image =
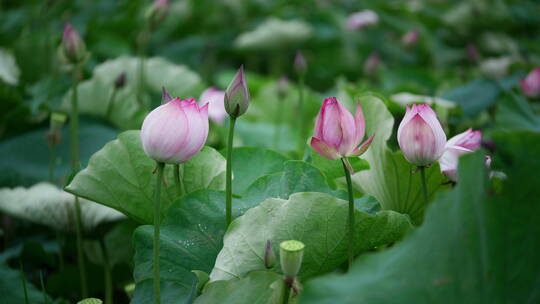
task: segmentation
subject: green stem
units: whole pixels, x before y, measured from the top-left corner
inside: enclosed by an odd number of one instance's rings
[[[50,182],[54,184],[55,182],[54,178],[55,179],[54,175],[56,163],[56,143],[55,145],[54,143],[49,146],[50,147],[49,152],[49,178]]]
[[[304,107],[303,102],[304,104],[304,77],[302,74],[299,78],[299,82],[298,86],[299,94],[298,108],[299,122],[300,126],[299,127],[299,133],[300,135],[298,141],[298,149],[301,150],[305,143],[304,144],[305,128],[305,124],[304,117],[305,119]]]
[[[40,271],[40,280],[41,290],[43,298],[43,304],[47,304],[49,303],[46,292],[43,277],[43,273],[44,272]]]
[[[427,206],[428,202],[428,191],[426,179],[425,174],[425,167],[423,166],[421,167],[419,167],[421,175],[421,179],[423,195],[425,205]]]
[[[59,257],[59,265],[60,271],[63,271],[64,269],[64,254],[63,249],[64,239],[62,233],[63,232],[57,231],[56,234],[58,244],[59,248],[59,253],[58,251]]]
[[[78,131],[79,118],[78,114],[78,67],[76,64],[73,70],[73,89],[72,98],[71,121],[70,125],[71,129],[71,173],[73,177],[79,171],[79,154]],[[88,294],[85,265],[82,242],[81,211],[79,200],[77,196],[75,196],[75,220],[77,252],[82,296],[84,298],[88,297]]]
[[[19,260],[19,264],[21,276],[20,276],[23,287],[23,291],[25,300],[25,304],[29,304],[28,293],[27,288],[26,281],[24,273],[23,265],[21,260]]]
[[[354,201],[353,190],[352,185],[351,174],[348,168],[351,166],[346,163],[348,162],[346,158],[341,159],[343,166],[347,183],[349,204],[348,213],[348,269],[350,269],[352,265],[354,258],[354,244],[355,228]]]
[[[283,304],[288,304],[291,292],[291,286],[288,286],[290,285],[286,283],[288,282],[284,282],[284,290],[285,288],[284,295],[282,301]]]
[[[113,302],[112,275],[109,258],[107,250],[104,239],[102,236],[99,240],[100,245],[103,258],[104,273],[105,295],[105,304],[112,304]]]
[[[115,100],[117,91],[116,87],[114,87],[110,97],[107,104],[106,117],[109,121],[111,118],[112,111],[114,104]]]
[[[153,251],[153,263],[154,285],[154,294],[155,304],[160,304],[160,241],[160,222],[161,204],[160,202],[161,186],[163,179],[164,163],[158,162],[157,165],[157,179],[155,192],[154,209],[154,228]]]
[[[185,192],[183,180],[183,168],[184,170],[183,164],[176,164],[175,166],[174,175],[176,183],[177,189],[177,193],[178,197],[182,196]]]
[[[275,114],[275,122],[274,143],[274,148],[278,151],[279,139],[281,131],[281,118],[283,114],[282,107],[283,109],[283,96],[280,96],[278,102],[278,106],[276,107]]]
[[[228,140],[227,149],[227,153],[226,176],[226,226],[228,227],[232,220],[232,155],[234,132],[236,118],[231,117],[230,120]]]

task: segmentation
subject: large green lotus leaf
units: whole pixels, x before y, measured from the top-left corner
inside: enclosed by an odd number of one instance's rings
[[[538,217],[540,210],[537,198],[540,194],[538,173],[540,164],[537,159],[540,152],[540,135],[526,132],[495,135],[498,152],[494,157],[494,167],[506,173],[508,178],[503,182],[501,192],[493,191],[487,178],[483,155],[479,152],[463,156],[460,161],[459,183],[453,190],[441,193],[428,209],[424,224],[403,241],[386,251],[367,255],[357,260],[347,275],[330,275],[316,279],[306,284],[301,302],[310,304],[337,303],[460,303],[464,301],[468,303],[540,303],[540,287],[538,283],[540,264],[538,257],[540,250]]]
[[[38,182],[49,180],[49,150],[46,136],[48,128],[38,129],[1,142],[0,149],[0,185],[13,187],[21,185],[30,186]],[[80,159],[82,166],[86,165],[90,156],[96,152],[103,145],[117,136],[117,131],[114,129],[94,121],[87,119],[81,119],[79,131],[79,139]],[[65,126],[62,130],[62,140],[56,150],[57,160],[55,174],[57,180],[70,174],[70,140],[69,126]]]
[[[0,189],[0,210],[12,216],[30,221],[34,223],[41,224],[59,231],[73,231],[75,226],[75,197],[71,194],[64,191],[53,184],[44,182],[34,185],[29,188],[19,187],[11,189],[7,188]],[[123,214],[115,210],[85,199],[80,199],[82,225],[85,230],[90,231],[97,227],[100,223],[116,221],[125,218]]]
[[[150,108],[147,102],[140,104],[137,99],[137,88],[139,80],[139,58],[126,56],[106,61],[95,68],[92,78],[82,82],[78,88],[78,96],[79,112],[108,119],[114,125],[122,129],[138,129]],[[163,58],[155,57],[145,60],[144,64],[145,80],[145,88],[158,97],[163,87],[167,87],[172,96],[178,96],[183,98],[191,96],[197,97],[204,86],[198,74],[184,66],[175,64]],[[106,117],[108,105],[114,90],[115,81],[124,72],[126,76],[125,86],[117,91],[111,111],[110,117]],[[72,89],[64,97],[62,108],[67,111],[71,108]]]
[[[258,27],[251,31],[243,33],[236,39],[234,43],[237,48],[245,50],[263,50],[265,51],[291,47],[292,44],[298,44],[310,38],[312,31],[310,25],[302,21],[294,20],[285,21],[274,18],[270,18],[258,25]]]
[[[503,129],[508,129],[510,130],[515,129],[536,131],[536,132],[540,131],[540,116],[536,115],[528,102],[524,96],[519,96],[512,92],[508,92],[506,97],[501,99],[498,108],[497,106],[496,117],[497,127]]]
[[[67,191],[77,195],[116,209],[133,219],[142,223],[152,223],[154,204],[153,198],[156,181],[156,176],[151,172],[157,164],[144,153],[140,139],[140,131],[127,131],[119,135],[117,139],[108,143],[99,151],[92,156],[87,168],[79,172],[66,188]],[[201,189],[212,189],[219,190],[224,189],[225,160],[217,151],[210,147],[206,147],[183,165],[183,184],[185,193],[178,193],[173,177],[173,166],[165,166],[165,176],[168,183],[163,188],[161,197],[162,203],[162,213],[164,214],[174,199],[184,194]]]
[[[200,190],[187,195],[174,203],[169,209],[166,217],[161,226],[160,264],[161,269],[162,293],[167,294],[176,294],[186,298],[191,296],[194,278],[192,270],[210,272],[214,264],[215,259],[222,247],[222,239],[226,229],[225,216],[225,192],[206,190]],[[152,268],[153,226],[148,225],[137,228],[134,234],[134,245],[136,253],[134,259],[135,266],[134,275],[137,286],[135,294],[137,299],[142,299],[146,297],[153,297],[152,284],[151,283],[153,275]],[[233,216],[237,216],[250,207],[241,201],[233,200]]]
[[[306,162],[295,160],[291,160],[284,163],[283,171],[264,176],[258,179],[249,186],[242,198],[242,200],[249,202],[251,205],[255,205],[263,201],[268,198],[275,198],[288,199],[291,194],[301,192],[316,192],[327,193],[343,199],[347,199],[347,193],[343,191],[337,191],[330,188],[326,182],[326,179],[319,169]]]
[[[387,147],[386,142],[391,137],[394,120],[384,104],[379,98],[371,95],[366,95],[359,98],[366,120],[366,134],[375,134],[375,138],[368,150],[362,157],[369,162],[371,168],[356,173],[353,177],[353,184],[363,192],[375,197],[380,203],[382,208],[408,214],[416,224],[421,223],[426,206],[423,200],[420,173],[413,173],[416,167],[408,163],[400,152],[393,152]],[[426,170],[426,174],[429,196],[430,200],[446,179],[440,172],[438,164],[434,164]]]
[[[213,270],[210,275],[210,281],[225,280],[244,277],[248,272],[265,269],[264,260],[264,253],[267,240],[272,241],[277,255],[278,244],[285,240],[294,239],[302,241],[306,246],[302,267],[300,274],[301,278],[307,278],[334,270],[347,260],[347,227],[348,202],[323,193],[304,192],[291,195],[288,200],[272,198],[266,200],[257,206],[249,210],[231,223],[224,238],[224,245],[218,256]],[[382,211],[374,215],[356,210],[355,215],[356,221],[355,250],[356,254],[397,241],[410,230],[411,225],[406,216],[392,211]],[[275,265],[275,270],[279,269],[279,265]]]
[[[45,295],[40,291],[31,283],[26,280],[26,276],[21,278],[23,274],[19,271],[11,269],[5,264],[0,264],[0,292],[1,298],[0,302],[3,304],[18,304],[25,303],[25,297],[23,289],[23,284],[22,280],[25,280],[28,298],[28,303],[42,303],[45,301],[52,301],[49,296]]]
[[[282,288],[280,288],[279,280],[283,277],[275,272],[261,271],[255,271],[250,273],[245,278],[213,282],[206,285],[202,295],[196,299],[195,304],[233,303],[238,304],[280,304]]]
[[[249,185],[261,176],[282,171],[283,169],[283,164],[287,159],[286,157],[274,151],[256,147],[241,147],[233,149],[233,160],[232,164],[233,178],[233,193],[243,194]]]

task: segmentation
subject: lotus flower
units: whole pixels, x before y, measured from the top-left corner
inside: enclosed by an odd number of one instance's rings
[[[298,50],[296,53],[294,61],[294,69],[298,75],[303,75],[306,73],[307,69],[307,65],[306,60],[301,51]]]
[[[372,75],[376,73],[380,65],[380,56],[378,52],[373,52],[366,60],[363,67],[363,70],[366,75]]]
[[[426,166],[438,160],[442,155],[444,151],[446,142],[446,136],[442,127],[436,116],[435,112],[426,104],[414,105],[411,108],[407,107],[405,115],[399,126],[397,137],[399,145],[406,159],[411,163],[417,166]]]
[[[403,45],[406,47],[411,47],[415,45],[418,41],[419,37],[419,33],[418,30],[410,30],[402,36],[401,40]]]
[[[184,101],[179,98],[175,98],[158,107],[148,114],[143,123],[141,130],[141,138],[144,151],[151,158],[159,162],[163,162],[169,164],[178,164],[187,161],[202,149],[207,138],[208,134],[208,103],[200,108],[193,97]]]
[[[474,131],[470,128],[464,132],[455,136],[448,140],[443,154],[439,161],[441,171],[451,180],[455,182],[457,181],[458,158],[463,154],[475,151],[481,146],[481,131]],[[491,162],[491,158],[486,159],[486,165]]]
[[[339,103],[335,97],[325,99],[316,120],[314,134],[311,140],[311,146],[322,156],[329,159],[336,159],[349,156],[358,156],[364,153],[368,148],[375,136],[372,136],[359,146],[365,134],[365,122],[363,113],[359,104],[356,109],[355,117],[344,107]]]
[[[346,25],[349,30],[358,30],[368,26],[377,24],[378,22],[378,16],[374,11],[370,10],[365,10],[352,14],[347,18]]]
[[[199,102],[203,105],[208,104],[208,112],[209,118],[218,124],[222,124],[227,116],[227,113],[225,109],[224,102],[225,92],[212,87],[210,87],[203,92],[199,98]]]
[[[240,116],[246,112],[249,105],[249,98],[250,98],[246,80],[245,77],[243,65],[242,65],[237,72],[234,78],[231,82],[227,88],[225,92],[224,102],[226,111],[231,117],[236,118]]]
[[[65,57],[70,63],[74,64],[82,62],[86,57],[86,47],[84,42],[78,32],[74,29],[70,23],[65,23],[64,30],[61,44],[63,53]]]
[[[524,94],[529,97],[535,98],[540,97],[540,67],[537,67],[528,74],[526,78],[521,80],[520,83],[521,86]]]

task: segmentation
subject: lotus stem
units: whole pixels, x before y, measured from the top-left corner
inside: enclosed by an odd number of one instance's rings
[[[348,230],[348,271],[351,267],[354,259],[354,243],[355,229],[354,200],[352,182],[350,169],[349,171],[350,164],[348,164],[348,160],[345,158],[341,158],[342,163],[347,183],[348,193],[348,199],[349,203],[348,208],[348,224],[347,222]]]
[[[160,238],[160,224],[161,204],[160,199],[161,189],[161,185],[163,181],[163,173],[165,164],[161,162],[157,162],[157,179],[155,193],[155,197],[154,204],[155,202],[154,217],[154,228],[153,251],[153,263],[154,285],[154,304],[160,304]]]
[[[234,134],[234,131],[236,119],[231,116],[230,119],[229,131],[227,149],[227,153],[226,176],[226,224],[228,228],[232,220],[232,154]]]

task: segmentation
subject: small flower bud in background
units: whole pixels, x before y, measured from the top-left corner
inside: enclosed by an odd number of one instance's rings
[[[77,31],[74,29],[70,23],[65,23],[61,47],[63,55],[71,64],[75,64],[83,62],[86,58],[87,54],[86,51],[86,47],[84,42]]]
[[[120,89],[124,87],[126,80],[126,73],[124,72],[122,72],[116,79],[114,83],[115,89]]]
[[[231,82],[227,88],[225,92],[225,107],[226,111],[232,118],[236,118],[240,116],[246,112],[248,108],[250,98],[248,89],[245,77],[243,65],[242,65],[237,72],[234,78]]]
[[[162,105],[167,103],[173,99],[165,87],[162,87],[162,98],[161,103]]]
[[[480,54],[477,48],[474,44],[468,44],[467,47],[467,55],[469,60],[473,62],[478,62],[480,59]]]
[[[294,61],[294,69],[296,73],[300,76],[304,76],[307,71],[307,63],[305,59],[305,58],[300,50],[299,49],[296,53],[296,55]]]
[[[406,47],[411,47],[415,45],[418,41],[419,37],[419,33],[418,30],[410,30],[402,36],[401,40],[403,45]]]
[[[144,151],[151,158],[159,162],[170,164],[178,164],[187,161],[202,149],[208,136],[208,105],[199,107],[194,98],[186,100],[180,100],[180,98],[175,98],[170,101],[158,107],[148,114],[143,122],[141,130],[141,139]]]
[[[170,5],[170,0],[155,0],[153,4],[149,7],[146,13],[146,19],[151,29],[155,29],[166,17],[169,11]]]
[[[58,112],[53,112],[50,117],[50,128],[47,134],[47,138],[49,146],[53,146],[59,144],[61,140],[61,130],[67,118],[65,114]]]
[[[524,94],[525,95],[532,98],[536,98],[540,97],[540,67],[537,67],[528,74],[525,79],[520,80],[520,84]]]
[[[377,13],[371,10],[364,10],[359,12],[351,14],[346,21],[346,27],[350,30],[359,30],[365,27],[377,24],[379,19]]]
[[[399,126],[397,136],[398,142],[405,158],[412,164],[419,166],[426,166],[438,160],[442,155],[444,151],[446,142],[446,136],[442,127],[436,116],[435,112],[426,104],[414,105],[411,108],[407,107],[405,115]]]
[[[272,242],[269,240],[268,239],[265,248],[264,258],[265,268],[270,269],[275,265],[275,261],[276,259],[275,254],[273,250]]]
[[[277,84],[277,91],[280,98],[284,98],[287,94],[287,92],[289,88],[289,82],[287,77],[285,76],[281,76]]]
[[[359,146],[365,134],[365,122],[363,113],[360,104],[357,105],[356,110],[355,117],[344,107],[339,103],[335,97],[325,99],[323,104],[317,117],[313,136],[310,145],[322,156],[329,159],[336,159],[348,156],[358,156],[364,153],[368,148],[375,136],[372,136]]]
[[[371,76],[375,74],[377,71],[380,65],[380,56],[378,52],[373,52],[366,60],[363,68],[364,74]]]
[[[300,270],[302,262],[304,249],[305,245],[301,242],[296,240],[288,240],[280,243],[280,259],[281,269],[285,277],[293,278],[297,276]]]
[[[447,176],[452,181],[456,182],[457,178],[458,160],[461,155],[472,152],[480,148],[482,136],[481,131],[474,131],[470,129],[453,137],[447,141],[444,152],[439,161],[441,172]]]
[[[225,92],[212,87],[210,87],[204,91],[201,95],[199,99],[200,104],[203,105],[208,104],[209,106],[208,114],[210,119],[219,125],[223,124],[224,121],[227,116],[227,113],[225,109],[224,100],[225,96]]]

